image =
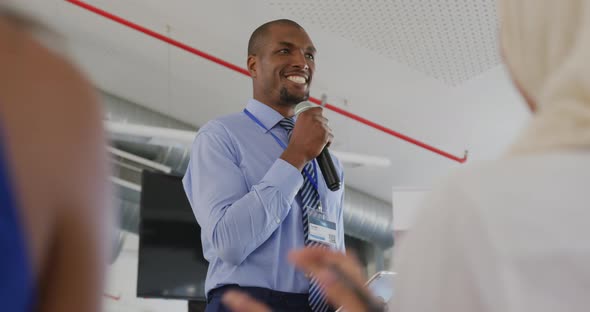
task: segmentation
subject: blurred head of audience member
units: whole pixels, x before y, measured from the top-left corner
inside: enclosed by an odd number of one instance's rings
[[[499,17],[501,21],[500,30],[500,47],[503,57],[516,85],[534,114],[531,122],[514,146],[513,153],[529,153],[560,150],[571,148],[586,148],[590,146],[590,63],[587,59],[590,54],[590,4],[583,0],[550,1],[520,0],[501,0],[498,6]]]
[[[60,36],[38,23],[12,10],[2,2],[0,10],[0,174],[2,195],[0,199],[0,247],[3,251],[0,261],[0,300],[3,311],[100,311],[105,270],[108,261],[109,199],[108,180],[108,165],[102,123],[102,112],[93,87],[79,71],[64,56]]]

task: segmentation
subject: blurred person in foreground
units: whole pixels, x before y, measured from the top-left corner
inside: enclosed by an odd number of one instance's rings
[[[590,306],[590,190],[590,61],[590,2],[585,0],[499,0],[499,11],[501,24],[500,43],[503,56],[515,84],[535,116],[505,156],[494,162],[469,166],[455,173],[429,195],[414,226],[401,243],[396,260],[397,277],[391,310],[419,312],[426,311],[472,312],[477,311],[587,311]],[[335,264],[360,286],[364,280],[352,258],[323,250],[305,249],[291,253],[291,260],[304,271],[312,272],[324,283],[329,300],[338,305],[345,305],[347,312],[368,311],[355,294],[328,268]],[[239,293],[230,293],[224,300],[238,311],[264,311],[255,302]]]
[[[0,310],[13,312],[30,311],[100,311],[104,271],[107,261],[106,251],[107,189],[107,165],[100,110],[92,87],[70,63],[41,43],[34,35],[51,44],[50,31],[8,10],[2,5],[0,9],[0,248]]]

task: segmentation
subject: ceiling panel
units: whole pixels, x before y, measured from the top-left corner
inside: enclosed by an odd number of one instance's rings
[[[421,72],[454,86],[466,81],[499,64],[500,60],[496,40],[497,26],[496,5],[495,0],[420,0],[356,1],[326,0],[321,1],[309,0],[267,0],[268,4],[299,20],[314,24],[323,30],[350,40],[360,47],[364,47],[386,57],[414,68]]]

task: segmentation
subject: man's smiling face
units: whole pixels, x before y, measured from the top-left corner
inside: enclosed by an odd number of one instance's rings
[[[255,98],[265,104],[285,106],[292,106],[309,99],[309,89],[315,68],[315,56],[316,50],[308,35],[302,28],[287,24],[277,24],[269,27],[268,31],[255,56],[249,56],[255,58],[254,68],[255,72],[254,81],[254,90]]]

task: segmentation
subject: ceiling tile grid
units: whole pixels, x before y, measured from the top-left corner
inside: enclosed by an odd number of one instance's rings
[[[498,25],[495,0],[378,0],[353,1],[333,0],[267,0],[267,5],[302,23],[311,23],[327,32],[332,33],[351,41],[357,46],[369,49],[386,57],[415,69],[448,85],[456,86],[498,65],[500,61],[497,45],[497,29]]]

